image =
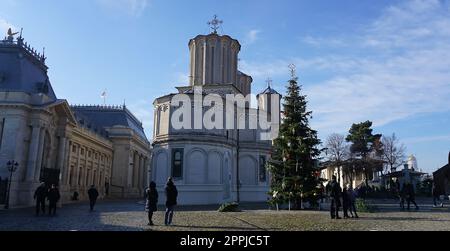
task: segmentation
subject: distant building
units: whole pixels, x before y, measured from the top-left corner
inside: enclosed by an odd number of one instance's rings
[[[392,182],[398,181],[400,185],[401,189],[405,183],[409,183],[413,184],[414,188],[417,188],[418,184],[422,181],[426,173],[424,173],[419,169],[416,157],[414,155],[410,155],[407,161],[403,166],[403,170],[397,170],[395,169],[388,173],[383,176],[383,178],[388,187],[392,184]]]
[[[44,54],[39,54],[26,43],[21,36],[17,40],[11,35],[0,41],[0,204],[5,203],[9,173],[5,167],[7,162],[13,160],[20,164],[12,179],[10,197],[11,207],[30,206],[34,203],[33,196],[35,189],[42,183],[59,185],[63,202],[68,201],[74,192],[78,192],[81,199],[86,199],[88,186],[96,185],[102,197],[107,196],[124,198],[140,196],[147,183],[150,163],[150,144],[144,133],[142,125],[125,106],[116,107],[102,106],[70,106],[66,100],[57,98],[54,92],[47,73],[46,59]]]
[[[438,170],[433,173],[433,180],[439,192],[443,195],[450,195],[450,151],[449,153],[448,160],[448,164],[443,166]]]
[[[321,175],[320,177],[325,180],[326,180],[325,184],[326,184],[330,181],[331,181],[333,176],[336,176],[337,180],[341,187],[342,188],[348,184],[355,188],[365,183],[366,178],[364,172],[361,170],[350,171],[342,166],[338,167],[334,165],[326,165],[321,171]]]

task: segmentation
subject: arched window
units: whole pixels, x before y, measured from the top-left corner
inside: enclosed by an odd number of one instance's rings
[[[172,177],[175,178],[182,178],[183,168],[183,159],[184,149],[173,149],[172,156]]]

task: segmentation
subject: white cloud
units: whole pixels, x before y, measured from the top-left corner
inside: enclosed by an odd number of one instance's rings
[[[330,78],[318,83],[305,83],[305,91],[310,102],[309,109],[314,111],[313,126],[322,134],[348,131],[352,123],[368,120],[372,120],[377,127],[418,114],[437,112],[450,111],[450,50],[450,13],[446,3],[435,0],[426,1],[416,0],[389,7],[383,11],[381,16],[355,34],[342,34],[334,41],[347,41],[343,46],[368,53],[353,53],[335,51],[335,55],[329,55],[311,58],[299,58],[281,59],[267,63],[242,61],[240,66],[248,73],[256,77],[274,76],[289,76],[287,65],[292,62],[296,64],[300,77],[302,72],[318,72]],[[312,45],[334,47],[339,46],[339,42],[327,43],[327,39],[333,42],[333,38],[324,39],[311,37],[308,42]]]
[[[141,16],[146,9],[149,5],[150,4],[149,0],[97,0],[97,3],[106,8],[111,9],[117,11],[123,11],[130,15],[138,17]]]
[[[306,36],[299,39],[304,43],[315,47],[330,46],[336,47],[345,46],[346,42],[343,39],[339,38],[322,38],[310,36]]]
[[[248,31],[245,37],[244,44],[247,45],[253,44],[255,42],[259,39],[259,35],[261,32],[261,30],[255,29]]]
[[[440,135],[436,136],[421,137],[407,138],[401,141],[407,144],[415,144],[425,142],[438,142],[436,141],[450,142],[450,135]]]

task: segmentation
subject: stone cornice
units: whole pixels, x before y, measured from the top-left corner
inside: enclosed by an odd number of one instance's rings
[[[81,138],[94,144],[97,144],[101,146],[112,150],[113,146],[113,143],[109,140],[98,135],[86,129],[78,127],[75,127],[72,132],[72,141],[77,142],[76,138],[77,136]]]

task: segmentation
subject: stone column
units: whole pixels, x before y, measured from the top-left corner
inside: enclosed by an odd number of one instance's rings
[[[68,167],[64,165],[65,161],[65,156],[67,144],[66,145],[67,139],[64,134],[59,137],[58,149],[57,164],[57,169],[61,170],[60,171],[61,179],[61,185],[67,184],[66,183],[66,175]]]
[[[137,152],[135,153],[134,153],[133,170],[133,186],[134,188],[138,188],[139,172],[139,156]]]
[[[66,141],[66,146],[64,159],[65,171],[63,178],[63,180],[65,185],[71,185],[69,184],[71,172],[70,160],[71,148],[71,142],[69,138]]]
[[[139,189],[141,189],[142,191],[144,184],[144,159],[142,155],[140,155],[139,160]]]
[[[74,185],[79,188],[80,179],[80,157],[79,150],[80,152],[79,146],[76,146],[77,148],[75,153],[77,158],[75,169],[76,170],[74,180]],[[74,147],[74,145],[72,142],[72,147]]]
[[[28,182],[34,181],[36,168],[37,164],[37,160],[39,148],[40,141],[41,127],[38,125],[33,125],[28,154],[27,170],[26,175],[26,181],[30,181]]]
[[[129,159],[127,165],[127,175],[128,173],[127,180],[127,187],[132,187],[133,183],[133,177],[134,159],[134,153],[133,151],[129,153]]]
[[[149,184],[148,180],[149,176],[148,162],[148,158],[145,157],[144,160],[144,167],[143,174],[144,172],[143,179],[143,183],[146,188]]]
[[[39,142],[39,147],[37,159],[37,165],[35,169],[36,170],[34,176],[35,174],[34,180],[37,182],[39,182],[41,169],[42,167],[43,156],[44,146],[45,129],[43,127],[41,130]]]

